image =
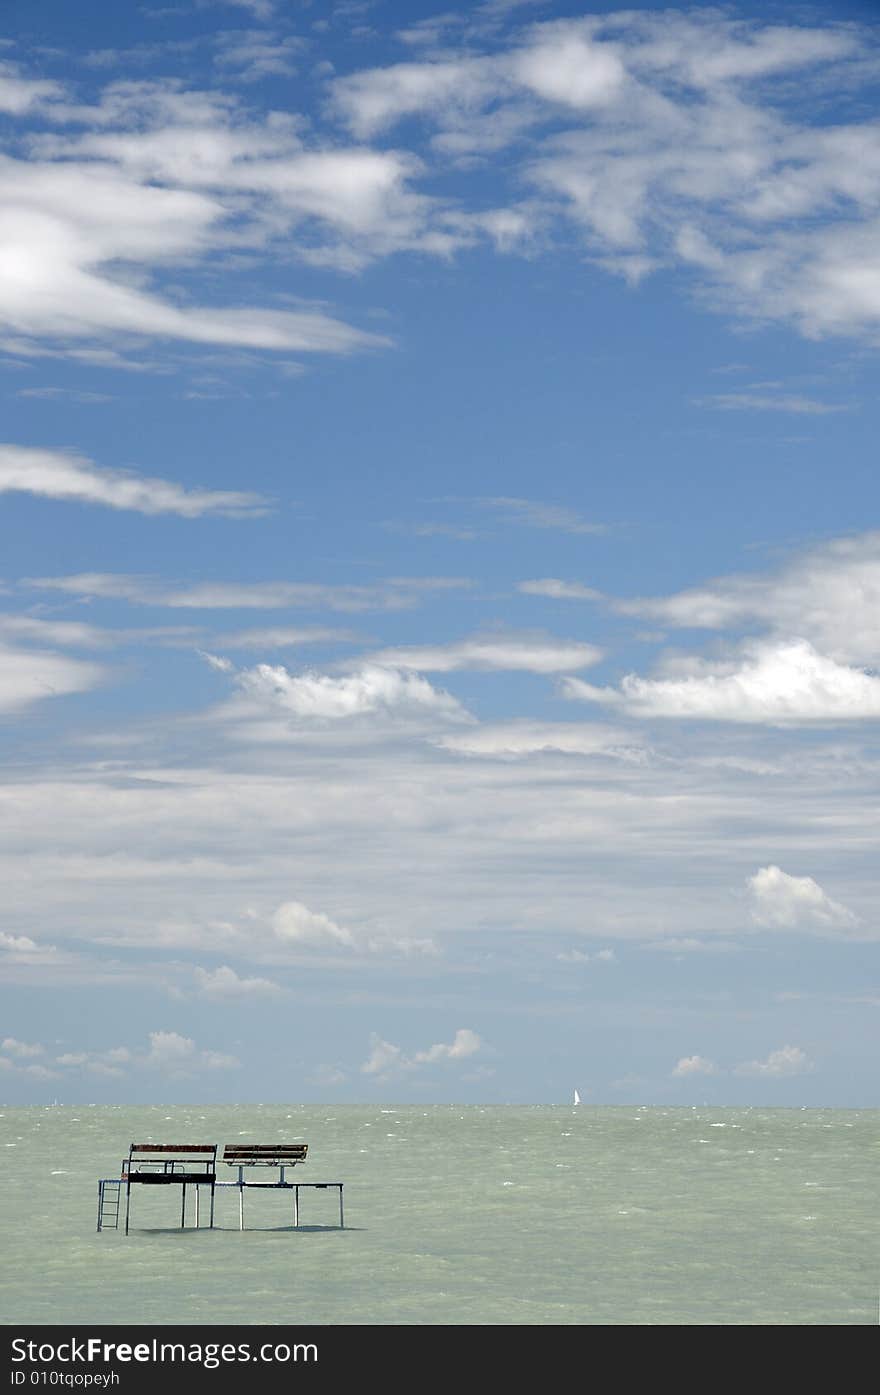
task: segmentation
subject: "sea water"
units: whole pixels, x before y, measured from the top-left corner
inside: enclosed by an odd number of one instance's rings
[[[7,1107],[0,1118],[0,1197],[3,1255],[0,1271],[0,1321],[5,1323],[593,1325],[878,1324],[880,1114],[878,1110],[715,1108],[238,1105],[223,1107]],[[302,1191],[299,1229],[294,1231],[292,1192],[245,1192],[245,1232],[238,1230],[238,1191],[217,1191],[215,1230],[207,1229],[207,1195],[197,1231],[191,1191],[185,1232],[180,1230],[180,1189],[137,1187],[132,1200],[131,1232],[96,1229],[97,1178],[117,1176],[130,1142],[308,1142],[309,1161],[288,1178],[345,1183],[345,1230],[339,1230],[337,1191]]]

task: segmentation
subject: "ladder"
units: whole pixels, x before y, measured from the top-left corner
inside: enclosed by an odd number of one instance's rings
[[[98,1182],[97,1232],[105,1228],[118,1229],[120,1199],[122,1183],[120,1179],[103,1179]]]

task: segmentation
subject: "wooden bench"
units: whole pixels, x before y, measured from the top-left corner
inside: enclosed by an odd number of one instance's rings
[[[227,1165],[238,1169],[238,1180],[233,1183],[218,1183],[218,1186],[236,1186],[239,1191],[239,1228],[243,1231],[243,1197],[245,1188],[277,1189],[292,1190],[294,1194],[294,1228],[299,1227],[299,1193],[301,1188],[311,1188],[317,1190],[337,1189],[339,1197],[339,1226],[344,1229],[343,1184],[335,1182],[315,1182],[303,1183],[286,1181],[285,1169],[306,1162],[309,1147],[306,1143],[278,1144],[227,1144],[224,1148],[222,1161]],[[244,1167],[277,1167],[279,1171],[278,1180],[264,1182],[244,1180]]]
[[[309,1145],[304,1143],[284,1144],[229,1144],[225,1145],[222,1159],[225,1164],[242,1168],[246,1166],[276,1166],[280,1168],[282,1182],[285,1167],[300,1164],[306,1161]]]
[[[121,1180],[126,1184],[125,1234],[128,1235],[132,1185],[180,1185],[182,1193],[181,1228],[185,1228],[186,1189],[188,1184],[196,1186],[196,1226],[199,1226],[199,1194],[202,1186],[210,1186],[210,1228],[214,1223],[214,1197],[216,1182],[217,1144],[176,1145],[149,1143],[137,1144],[131,1143],[127,1160],[123,1160]]]

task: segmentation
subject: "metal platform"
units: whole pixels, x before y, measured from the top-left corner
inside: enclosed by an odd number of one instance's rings
[[[339,1228],[344,1229],[343,1182],[295,1182],[287,1180],[286,1170],[307,1161],[308,1144],[226,1144],[222,1162],[237,1169],[237,1179],[225,1182],[217,1181],[217,1144],[182,1145],[133,1143],[117,1177],[98,1179],[97,1231],[119,1229],[123,1188],[125,1192],[124,1233],[129,1234],[132,1187],[179,1186],[181,1190],[180,1229],[186,1229],[186,1203],[187,1187],[195,1188],[195,1228],[200,1228],[200,1202],[202,1189],[208,1186],[210,1194],[209,1228],[214,1229],[216,1189],[237,1189],[239,1193],[239,1230],[244,1231],[244,1192],[248,1189],[293,1192],[293,1229],[300,1229],[300,1193],[301,1189],[338,1190]],[[279,1169],[277,1180],[263,1182],[245,1180],[244,1168],[271,1167]]]

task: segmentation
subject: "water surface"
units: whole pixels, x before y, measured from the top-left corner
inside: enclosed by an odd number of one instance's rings
[[[0,1321],[33,1323],[560,1324],[878,1324],[880,1110],[666,1108],[240,1105],[221,1107],[49,1107],[0,1110],[0,1189],[5,1262],[0,1273]],[[301,1181],[345,1181],[347,1229],[339,1231],[336,1192],[303,1192],[300,1231],[293,1231],[290,1193],[246,1193],[248,1231],[239,1234],[237,1192],[218,1192],[215,1229],[179,1231],[179,1190],[140,1188],[133,1201],[131,1235],[95,1230],[97,1177],[116,1175],[130,1142],[269,1142],[308,1141],[310,1161],[295,1174]]]

